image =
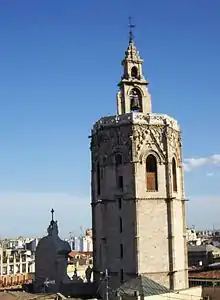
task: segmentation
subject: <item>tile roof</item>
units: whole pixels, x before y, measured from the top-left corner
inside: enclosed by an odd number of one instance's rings
[[[189,272],[189,279],[192,278],[198,278],[202,279],[200,278],[207,279],[220,279],[220,270],[215,270],[211,271],[211,270],[209,271],[193,272]]]
[[[33,294],[20,291],[15,291],[13,292],[0,292],[0,300],[14,300],[18,299],[29,300],[33,300],[40,299],[45,300],[54,299],[55,295],[51,295],[45,294],[47,295],[41,294]]]
[[[81,257],[81,256],[85,256],[92,257],[93,252],[87,251],[88,252],[84,251],[76,251],[75,250],[71,251],[68,255],[68,256],[73,257],[77,256],[77,255]]]
[[[142,275],[139,275],[139,276],[122,285],[117,291],[118,291],[120,295],[122,295],[133,296],[135,291],[138,291],[140,296],[149,296],[163,294],[168,293],[169,291],[167,288],[161,285],[147,277]]]
[[[188,252],[205,252],[220,251],[220,249],[210,244],[206,244],[204,245],[188,245]]]

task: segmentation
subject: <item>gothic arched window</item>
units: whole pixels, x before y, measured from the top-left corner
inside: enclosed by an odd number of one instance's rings
[[[130,110],[132,111],[136,111],[141,112],[142,110],[142,98],[141,93],[138,88],[133,88],[130,93],[129,95],[130,99]]]
[[[147,158],[146,161],[146,181],[147,191],[158,191],[158,187],[157,170],[157,161],[154,155],[150,154]]]
[[[137,78],[138,76],[138,70],[136,66],[133,66],[131,70],[131,77],[133,78]]]
[[[100,195],[101,193],[101,181],[100,166],[99,161],[96,166],[96,183],[97,191],[97,195]]]
[[[173,191],[176,192],[177,192],[177,173],[176,162],[174,158],[172,160],[172,177]]]

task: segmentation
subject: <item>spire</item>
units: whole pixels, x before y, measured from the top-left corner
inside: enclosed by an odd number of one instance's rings
[[[140,56],[139,53],[139,51],[137,51],[134,41],[133,28],[135,28],[135,26],[132,22],[132,20],[130,16],[129,19],[129,25],[128,23],[129,31],[129,44],[127,49],[125,53],[125,56],[122,62],[123,67],[127,60],[128,61],[135,63],[143,63],[143,61]]]
[[[140,56],[139,52],[136,47],[133,40],[129,41],[129,44],[126,52],[125,53],[125,57],[123,61],[122,62],[122,66],[125,61],[130,61],[134,63],[143,63],[143,61]]]
[[[136,47],[134,42],[132,29],[136,26],[132,22],[129,16],[129,42],[124,58],[121,63],[123,67],[123,73],[120,81],[118,85],[119,86],[119,90],[117,94],[117,114],[122,114],[132,112],[151,113],[151,98],[147,87],[149,83],[145,78],[143,74],[142,66],[144,61],[140,56],[139,52]]]
[[[55,212],[53,208],[52,208],[50,212],[51,212],[51,220],[49,226],[47,230],[48,231],[48,235],[54,235],[52,234],[58,235],[58,228],[57,221],[54,221],[54,212]]]

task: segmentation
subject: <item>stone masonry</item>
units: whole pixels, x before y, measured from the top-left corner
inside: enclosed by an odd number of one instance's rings
[[[128,48],[122,63],[124,70],[122,78],[119,84],[119,91],[117,95],[117,116],[103,117],[93,125],[91,137],[92,173],[92,210],[93,232],[94,266],[94,278],[97,283],[100,279],[100,273],[108,269],[110,277],[110,287],[114,289],[120,286],[123,282],[142,274],[173,290],[188,289],[188,270],[185,228],[185,207],[180,129],[177,121],[166,115],[151,113],[151,98],[147,87],[148,83],[142,73],[142,61],[132,39],[130,39]]]

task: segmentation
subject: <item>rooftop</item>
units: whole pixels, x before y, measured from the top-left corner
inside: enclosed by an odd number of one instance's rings
[[[68,255],[69,257],[73,257],[77,256],[81,257],[85,256],[83,257],[92,257],[93,253],[94,252],[86,251],[73,251],[75,250],[71,251]]]
[[[205,252],[220,251],[220,249],[210,244],[206,244],[204,245],[188,245],[188,252]]]
[[[169,290],[165,287],[161,285],[147,277],[142,275],[139,275],[139,276],[122,285],[118,290],[118,291],[120,295],[124,295],[133,296],[135,291],[138,292],[140,296],[144,296],[144,297],[148,296],[164,294],[169,292]]]
[[[209,270],[209,271],[193,272],[189,272],[189,279],[192,278],[209,279],[220,279],[220,270]]]
[[[55,298],[55,294],[51,295],[47,294],[48,295],[42,294],[34,294],[28,293],[21,291],[12,291],[10,292],[0,292],[0,300],[9,300],[22,299],[26,300],[43,299],[53,299]]]

